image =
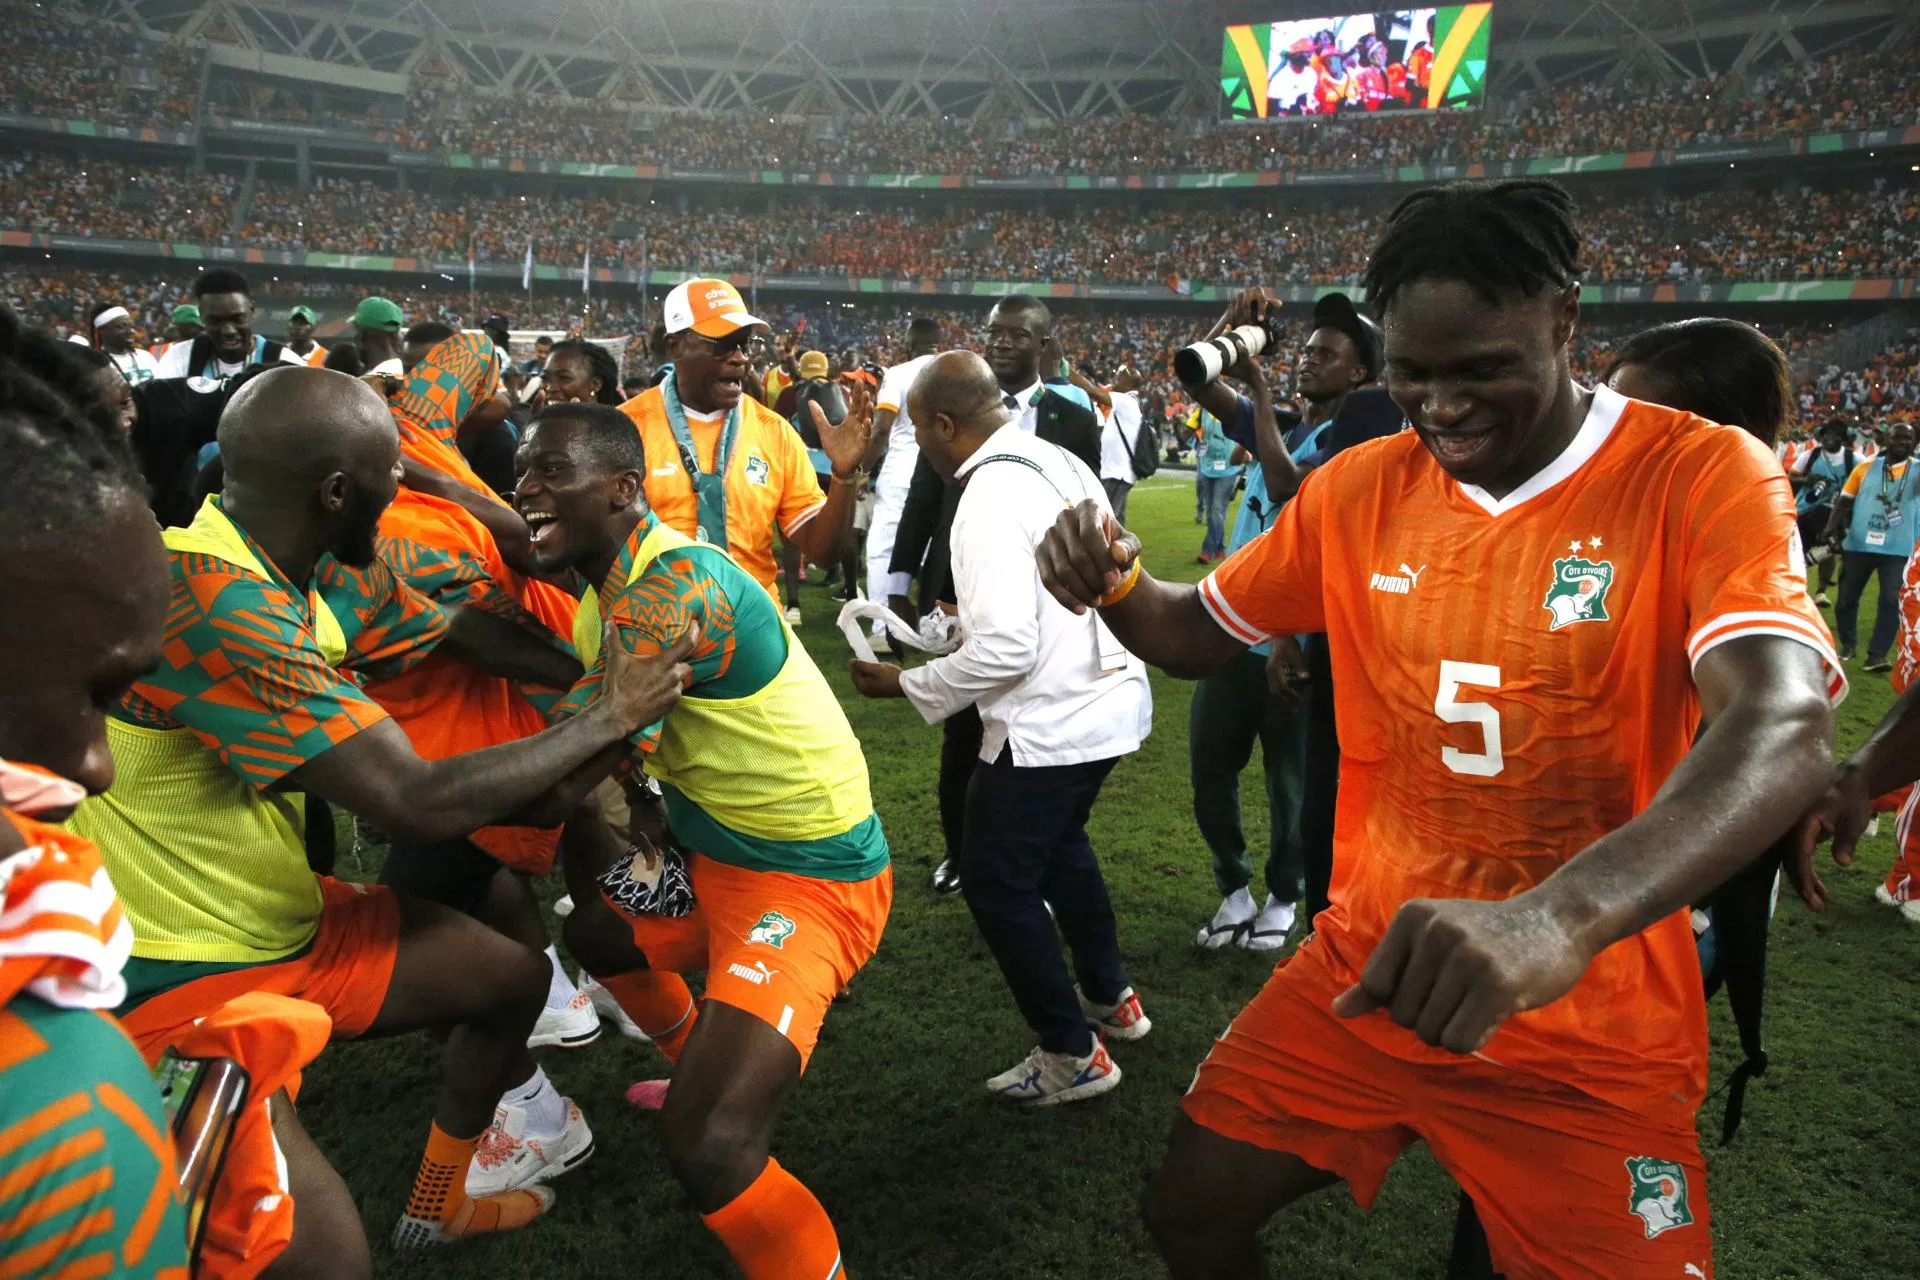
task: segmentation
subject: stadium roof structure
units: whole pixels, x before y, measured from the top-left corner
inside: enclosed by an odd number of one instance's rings
[[[197,39],[233,51],[216,62],[299,79],[299,63],[333,66],[332,83],[392,93],[414,76],[443,77],[481,91],[520,90],[583,98],[609,98],[667,110],[751,110],[770,114],[1070,118],[1128,112],[1205,118],[1215,113],[1223,25],[1366,10],[1369,0],[581,0],[177,0],[54,0],[50,7],[134,24],[157,34]],[[1839,46],[1905,43],[1920,29],[1920,6],[1909,0],[1495,0],[1491,80],[1494,90],[1636,75],[1666,82],[1792,58],[1803,61]]]

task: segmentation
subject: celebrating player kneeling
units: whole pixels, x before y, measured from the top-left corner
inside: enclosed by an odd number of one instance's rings
[[[658,521],[643,496],[647,457],[631,421],[612,407],[572,403],[548,407],[534,420],[518,453],[516,503],[532,531],[531,549],[543,572],[580,571],[594,590],[583,600],[574,640],[590,670],[560,710],[582,705],[601,680],[601,616],[624,645],[642,653],[666,649],[697,628],[690,686],[673,713],[631,739],[665,790],[667,820],[679,845],[694,852],[685,879],[669,868],[667,889],[625,872],[605,848],[591,848],[596,823],[568,823],[562,859],[577,908],[565,921],[567,945],[676,1065],[660,1121],[667,1156],[693,1202],[750,1280],[828,1280],[841,1274],[837,1236],[818,1200],[767,1153],[780,1108],[804,1069],[832,998],[876,950],[891,905],[889,849],[871,803],[865,759],[832,690],[786,624],[772,596],[717,546],[688,539]],[[860,396],[836,431],[865,431],[872,411],[866,396]],[[696,1018],[682,971],[706,971],[706,1002]]]
[[[1685,910],[1785,831],[1828,777],[1832,695],[1845,684],[1793,554],[1794,504],[1777,461],[1747,433],[1573,383],[1565,350],[1578,316],[1578,239],[1567,194],[1549,183],[1515,182],[1423,190],[1397,207],[1374,254],[1365,287],[1385,320],[1388,387],[1415,429],[1352,449],[1312,474],[1269,532],[1195,587],[1157,582],[1138,568],[1139,541],[1086,504],[1064,515],[1041,549],[1043,579],[1064,604],[1099,607],[1119,638],[1147,661],[1189,674],[1216,669],[1268,635],[1329,633],[1342,758],[1333,891],[1311,937],[1230,1025],[1199,1070],[1145,1203],[1149,1228],[1177,1277],[1264,1276],[1255,1231],[1280,1205],[1339,1179],[1368,1204],[1398,1152],[1419,1137],[1478,1202],[1497,1268],[1512,1278],[1710,1274],[1712,1237],[1693,1115],[1703,1095],[1708,1042],[1698,964]]]

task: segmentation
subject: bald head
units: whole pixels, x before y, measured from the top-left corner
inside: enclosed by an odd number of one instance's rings
[[[347,564],[363,566],[372,562],[375,525],[397,490],[400,453],[398,432],[386,401],[362,380],[324,368],[288,366],[257,375],[234,394],[220,417],[218,436],[228,510],[244,508],[250,519],[286,527],[302,543],[312,542]]]
[[[218,424],[218,438],[227,484],[271,492],[291,482],[302,484],[370,457],[386,468],[399,447],[397,430],[385,400],[362,380],[324,368],[285,366],[256,376],[239,389],[226,405]]]
[[[998,378],[986,361],[970,351],[953,351],[936,356],[918,376],[908,393],[907,407],[922,451],[942,477],[951,481],[968,458],[1009,420]]]

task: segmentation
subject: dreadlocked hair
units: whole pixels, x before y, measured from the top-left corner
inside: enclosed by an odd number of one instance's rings
[[[1459,182],[1417,191],[1400,202],[1390,215],[1362,278],[1369,305],[1380,317],[1401,289],[1419,280],[1454,280],[1468,285],[1491,304],[1519,294],[1530,298],[1548,289],[1565,290],[1576,283],[1584,270],[1579,263],[1580,239],[1574,223],[1576,204],[1564,188],[1549,181],[1525,179],[1493,182]]]
[[[15,497],[0,503],[0,554],[46,538],[81,539],[99,521],[116,489],[144,496],[144,487],[133,454],[91,386],[92,369],[76,347],[44,331],[27,328],[10,308],[0,303],[0,469]]]

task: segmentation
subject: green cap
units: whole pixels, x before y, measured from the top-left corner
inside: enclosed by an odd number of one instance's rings
[[[317,315],[313,310],[304,305],[299,305],[292,308],[289,313],[289,321],[296,320],[303,320],[310,325],[317,321]]]
[[[405,326],[405,316],[400,307],[386,298],[375,296],[364,299],[356,308],[352,317],[353,327],[397,332]]]
[[[173,308],[170,314],[171,322],[178,323],[202,324],[200,309],[195,304],[180,304]]]

